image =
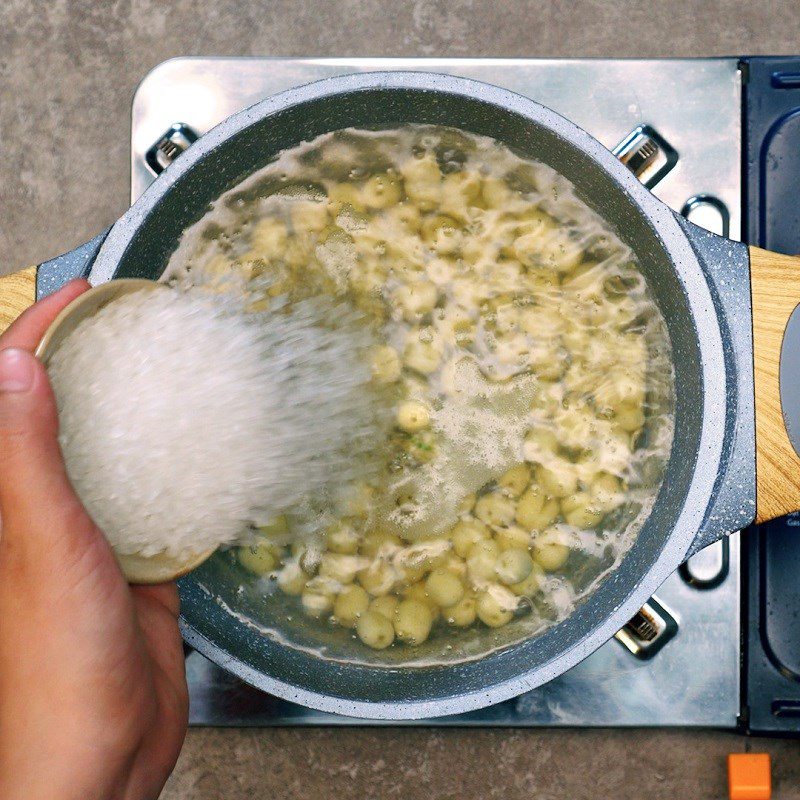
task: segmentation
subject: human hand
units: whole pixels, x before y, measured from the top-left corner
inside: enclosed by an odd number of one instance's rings
[[[182,644],[177,623],[179,601],[175,584],[129,587],[102,532],[94,525],[69,483],[58,444],[56,404],[44,368],[32,354],[40,338],[57,313],[89,285],[77,280],[24,313],[0,338],[0,628],[0,797],[4,800],[96,800],[157,798],[177,759],[187,728],[188,700]]]

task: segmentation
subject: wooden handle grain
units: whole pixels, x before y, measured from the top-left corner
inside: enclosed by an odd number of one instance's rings
[[[17,272],[0,277],[0,334],[2,334],[18,316],[35,302],[36,296],[36,282],[37,266],[32,266]]]
[[[750,258],[752,297],[756,428],[756,522],[763,522],[800,509],[800,458],[790,442],[783,415],[780,394],[780,362],[784,333],[791,314],[800,301],[800,257],[787,256],[751,247]]]

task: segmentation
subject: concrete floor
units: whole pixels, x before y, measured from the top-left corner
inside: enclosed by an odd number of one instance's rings
[[[663,2],[584,0],[529,2],[518,0],[453,0],[449,2],[344,0],[338,2],[221,0],[206,5],[180,0],[166,3],[149,0],[2,0],[0,18],[0,274],[45,259],[78,244],[113,222],[127,208],[130,100],[138,82],[151,67],[174,55],[332,55],[547,56],[687,56],[800,52],[797,0],[744,4],[736,0],[667,0]],[[673,731],[319,730],[193,730],[164,796],[167,800],[336,797],[371,798],[524,798],[721,798],[726,795],[725,754],[748,749],[773,753],[776,800],[800,799],[800,749],[796,741],[746,740],[729,734]]]

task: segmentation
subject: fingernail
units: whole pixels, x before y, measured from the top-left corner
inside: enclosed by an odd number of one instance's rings
[[[28,391],[32,386],[35,374],[35,364],[34,357],[26,351],[15,348],[8,348],[0,351],[0,393],[20,393]]]

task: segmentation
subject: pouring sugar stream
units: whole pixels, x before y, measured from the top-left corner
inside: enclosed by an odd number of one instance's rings
[[[128,580],[137,583],[155,583],[178,577],[205,561],[218,547],[252,542],[257,528],[284,512],[322,508],[349,484],[370,471],[370,454],[381,426],[381,402],[373,386],[367,354],[372,338],[359,313],[345,304],[312,297],[292,304],[261,291],[257,298],[234,283],[170,286],[142,280],[115,280],[82,294],[54,321],[37,350],[47,368],[58,403],[61,445],[70,479],[85,506],[106,535]]]

